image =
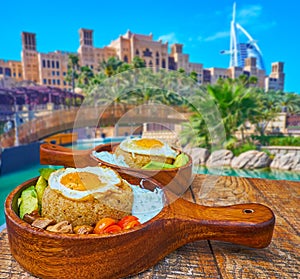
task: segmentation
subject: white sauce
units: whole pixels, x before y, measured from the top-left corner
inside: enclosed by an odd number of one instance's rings
[[[106,151],[99,152],[93,151],[92,154],[95,157],[107,163],[108,163],[119,166],[129,167],[126,163],[123,156],[118,156],[118,157],[111,153]]]
[[[165,201],[163,192],[160,188],[155,188],[153,192],[147,189],[143,189],[138,186],[132,185],[130,185],[133,191],[134,197],[134,199],[132,211],[132,215],[138,217],[140,222],[144,223],[156,216],[159,212],[163,209]]]

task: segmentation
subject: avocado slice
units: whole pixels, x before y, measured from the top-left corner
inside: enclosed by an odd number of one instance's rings
[[[43,176],[40,176],[36,184],[35,188],[37,195],[38,203],[40,207],[42,203],[42,199],[44,191],[48,184],[46,180]]]
[[[189,160],[189,158],[186,154],[182,153],[180,154],[176,157],[176,158],[174,162],[174,167],[179,167],[183,166],[187,164]]]
[[[143,166],[142,169],[149,170],[154,170],[167,169],[174,168],[174,165],[161,162],[154,161],[150,161],[150,162]]]
[[[51,173],[57,170],[53,168],[42,168],[40,169],[39,170],[40,174],[47,182],[49,178]]]

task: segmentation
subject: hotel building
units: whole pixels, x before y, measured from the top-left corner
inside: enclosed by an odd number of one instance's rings
[[[191,62],[188,54],[184,53],[183,48],[183,44],[172,44],[170,47],[170,54],[168,42],[163,42],[160,40],[154,40],[152,34],[146,35],[132,33],[129,29],[126,34],[122,35],[103,48],[94,47],[93,30],[87,29],[79,29],[79,47],[77,53],[73,53],[64,51],[56,51],[48,53],[41,53],[37,51],[36,33],[22,32],[22,42],[21,61],[8,61],[0,60],[0,77],[9,77],[15,79],[16,81],[29,80],[42,85],[53,86],[67,90],[71,90],[71,85],[64,80],[68,70],[68,58],[69,54],[78,54],[80,66],[89,66],[96,73],[99,69],[99,64],[110,57],[114,56],[125,62],[130,63],[135,56],[138,56],[144,60],[146,67],[153,68],[153,72],[162,69],[173,70],[184,69],[186,73],[197,72],[198,84],[214,84],[220,78],[236,78],[241,75],[256,76],[258,80],[257,86],[263,88],[267,91],[272,89],[277,90],[284,90],[284,75],[282,62],[276,62],[272,64],[272,70],[271,75],[267,76],[264,69],[260,68],[257,62],[257,57],[245,57],[243,65],[232,65],[228,68],[219,68],[215,67],[205,69],[201,63],[197,63]]]

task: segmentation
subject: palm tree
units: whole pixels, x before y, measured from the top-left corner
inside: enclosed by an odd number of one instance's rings
[[[100,67],[104,72],[104,73],[107,77],[111,77],[112,75],[116,74],[118,69],[118,68],[124,63],[117,58],[115,57],[109,57],[107,61],[103,60],[100,65]]]
[[[250,85],[257,85],[258,81],[258,77],[254,76],[250,76],[248,81]]]
[[[75,80],[79,79],[78,78],[78,72],[77,72],[79,68],[79,59],[78,55],[74,54],[69,54],[68,57],[68,68],[67,75],[65,79],[67,82],[71,82],[72,88],[72,92],[74,92],[75,86]]]
[[[191,77],[189,78],[191,78],[195,81],[197,82],[198,80],[198,76],[197,72],[193,71],[192,71],[189,76]]]
[[[183,68],[179,68],[178,71],[178,72],[182,74],[186,72],[185,71]]]
[[[139,56],[135,56],[132,60],[131,64],[134,69],[140,68],[144,68],[146,65],[145,66],[145,61],[141,58]]]
[[[280,109],[281,112],[284,112],[291,113],[291,114],[299,112],[300,108],[300,99],[299,95],[294,93],[290,93],[278,92],[278,102]]]
[[[80,73],[78,77],[78,84],[82,87],[89,84],[89,83],[92,79],[94,77],[94,73],[93,72],[90,68],[91,67],[86,66],[82,66],[80,69]]]
[[[243,130],[245,126],[245,122],[250,120],[253,115],[257,114],[258,100],[254,92],[254,88],[246,88],[243,84],[241,80],[229,81],[224,79],[213,85],[207,85],[206,89],[206,93],[210,95],[215,101],[218,106],[226,134],[226,142],[224,147],[229,148],[233,148],[237,140],[235,135],[238,130],[241,130],[243,136]],[[191,118],[193,125],[194,125],[199,136],[199,143],[207,145],[209,142],[209,137],[208,130],[204,128],[204,117],[196,112]],[[199,92],[190,103],[196,108],[199,107],[205,108],[202,110],[209,113],[210,109],[205,107],[203,97],[203,92]]]

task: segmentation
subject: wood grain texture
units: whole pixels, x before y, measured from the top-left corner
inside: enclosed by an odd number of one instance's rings
[[[187,244],[168,255],[154,266],[148,270],[130,278],[237,278],[299,278],[298,269],[300,264],[299,249],[299,217],[298,213],[299,199],[299,191],[300,183],[296,182],[287,182],[284,191],[282,188],[282,182],[277,182],[257,179],[231,178],[222,177],[219,182],[221,186],[222,182],[226,185],[233,183],[236,193],[240,193],[239,184],[248,191],[248,195],[242,195],[246,202],[259,202],[263,204],[268,205],[274,210],[276,217],[276,223],[274,235],[270,246],[264,249],[253,249],[217,241],[198,241]],[[27,273],[13,260],[8,247],[7,233],[4,231],[0,236],[0,278],[34,278]],[[205,180],[206,176],[198,175],[192,185],[193,192],[188,191],[184,196],[185,199],[199,201],[197,197],[201,184]],[[240,197],[242,194],[236,194]]]
[[[261,203],[271,207],[276,216],[276,222],[274,234],[270,246],[262,250],[253,249],[235,245],[214,241],[210,241],[213,253],[222,277],[220,278],[231,278],[260,279],[279,278],[277,279],[299,278],[300,255],[299,218],[299,201],[300,182],[279,181],[258,179],[251,179],[227,177],[219,177],[220,181],[225,185],[232,183],[235,192],[240,192],[241,188],[247,190],[244,196],[251,197],[252,201]],[[199,183],[193,186],[193,192],[196,197],[199,190]],[[237,195],[236,203],[241,201]],[[216,187],[222,187],[219,183]]]

